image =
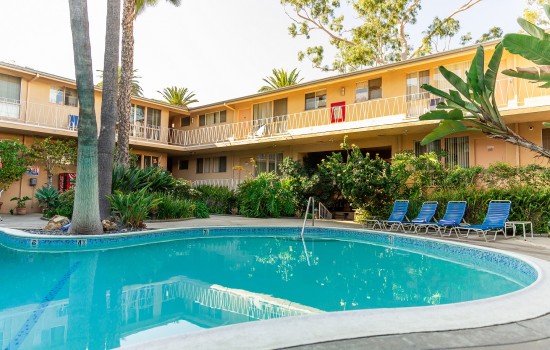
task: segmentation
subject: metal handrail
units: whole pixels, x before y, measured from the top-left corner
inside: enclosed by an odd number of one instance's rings
[[[314,197],[310,197],[309,196],[307,205],[302,228],[301,233],[301,238],[303,245],[304,251],[308,265],[309,266],[311,266],[304,238],[304,235],[305,227],[310,206],[311,204],[312,212],[312,226],[316,225],[315,224],[315,215],[314,210],[315,212],[315,206]]]

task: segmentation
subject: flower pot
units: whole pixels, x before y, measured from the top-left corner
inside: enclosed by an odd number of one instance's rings
[[[21,208],[16,208],[16,214],[19,215],[25,215],[27,212],[27,208],[25,207]]]

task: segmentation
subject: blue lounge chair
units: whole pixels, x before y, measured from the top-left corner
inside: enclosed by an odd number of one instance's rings
[[[419,213],[416,218],[412,219],[409,223],[404,223],[403,226],[408,227],[411,232],[414,228],[414,233],[418,233],[418,229],[430,223],[434,224],[432,221],[437,210],[438,205],[438,201],[427,201],[423,202]]]
[[[449,228],[449,232],[446,236],[450,236],[454,229],[458,237],[459,236],[458,227],[462,222],[464,217],[467,204],[466,201],[448,201],[445,213],[442,219],[436,222],[436,225],[433,226],[442,237],[443,237],[446,232],[447,228]]]
[[[458,226],[457,229],[462,230],[467,230],[466,234],[461,236],[469,237],[468,236],[472,231],[477,233],[478,235],[482,234],[486,242],[487,240],[486,235],[490,230],[495,232],[494,240],[496,240],[496,236],[499,231],[504,233],[505,225],[509,215],[511,207],[511,201],[507,200],[491,200],[489,203],[487,214],[482,224]]]
[[[409,201],[407,200],[395,200],[393,207],[392,212],[387,220],[365,220],[362,222],[364,227],[369,221],[373,223],[372,229],[376,229],[377,227],[380,229],[388,229],[392,230],[401,228],[404,232],[404,225],[403,227],[404,220],[408,220],[406,214],[408,209]]]

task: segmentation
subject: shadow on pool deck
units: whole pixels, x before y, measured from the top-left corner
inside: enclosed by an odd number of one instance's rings
[[[440,332],[423,332],[369,337],[312,344],[291,348],[308,350],[333,349],[485,349],[550,349],[550,314],[530,320],[488,327]],[[147,222],[149,228],[154,229],[188,227],[217,226],[301,226],[304,220],[292,218],[272,219],[254,219],[237,216],[214,215],[207,219],[195,219],[183,221],[163,222]],[[481,238],[460,239],[459,241],[475,245],[494,248],[523,254],[550,261],[550,239],[544,234],[525,240],[521,237],[505,239],[501,236],[497,236],[497,240],[486,242]],[[2,215],[4,220],[0,222],[0,228],[5,227],[23,229],[42,228],[46,223],[37,213],[23,216]],[[332,227],[361,228],[360,225],[347,221],[328,221],[318,220],[315,225],[321,227]],[[457,238],[443,238],[447,240],[457,241]],[[311,219],[306,225],[311,226]],[[429,236],[436,238],[441,239],[437,236]],[[550,295],[548,299],[550,304]]]

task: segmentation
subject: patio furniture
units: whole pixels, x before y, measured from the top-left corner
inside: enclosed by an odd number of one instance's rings
[[[438,201],[427,201],[422,203],[422,206],[419,213],[416,218],[412,219],[409,223],[403,223],[404,227],[408,227],[411,232],[414,228],[414,233],[418,233],[418,228],[430,223],[433,219],[438,207]]]
[[[436,229],[435,230],[442,238],[449,227],[449,232],[446,236],[450,236],[455,229],[458,238],[458,230],[456,229],[462,222],[464,217],[467,204],[466,201],[448,201],[446,208],[445,213],[441,220],[439,220],[434,223],[421,224],[417,224],[417,226],[422,227],[426,227],[426,234],[430,228]]]
[[[380,229],[389,229],[391,230],[400,228],[405,231],[403,224],[405,220],[409,221],[406,215],[408,209],[409,201],[407,200],[395,200],[393,207],[392,212],[387,220],[377,220],[373,219],[369,220],[362,220],[363,227],[369,223],[369,222],[373,223],[372,229],[376,229],[377,226]]]
[[[489,203],[487,214],[482,224],[474,225],[466,225],[457,227],[458,230],[467,230],[466,234],[461,236],[468,237],[471,231],[475,232],[479,235],[482,234],[486,242],[487,240],[486,236],[489,231],[494,231],[495,235],[493,240],[496,240],[496,236],[498,232],[504,232],[511,207],[511,201],[507,200],[491,200]]]
[[[521,226],[522,227],[524,240],[526,240],[527,232],[527,227],[529,227],[529,231],[532,239],[533,237],[533,226],[531,221],[507,221],[505,224],[505,228],[511,228],[512,230],[512,237],[516,237],[517,226]],[[506,229],[504,232],[505,238],[506,236]]]

